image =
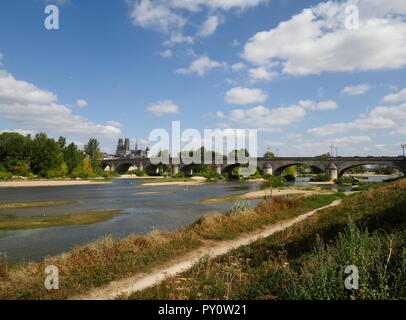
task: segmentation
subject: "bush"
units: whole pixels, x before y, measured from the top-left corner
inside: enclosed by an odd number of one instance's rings
[[[337,184],[342,185],[354,185],[358,183],[359,181],[353,177],[341,177],[333,181]]]
[[[30,166],[27,162],[23,161],[12,161],[7,164],[7,165],[10,172],[15,175],[20,176],[28,176],[30,173]]]
[[[185,174],[182,172],[179,172],[171,177],[175,178],[185,178]]]
[[[229,212],[229,215],[238,215],[242,213],[253,209],[252,203],[250,201],[246,200],[242,200],[235,202]]]
[[[261,184],[262,189],[263,188],[267,188],[272,187],[272,188],[281,187],[286,180],[282,177],[279,176],[279,177],[271,175],[266,175],[263,177],[267,180]]]
[[[138,170],[133,170],[128,172],[128,174],[137,175],[135,176],[142,177],[147,175],[145,171],[137,169]]]
[[[0,171],[0,180],[10,180],[12,178],[12,174],[8,172],[4,171]]]
[[[324,174],[319,174],[314,177],[310,179],[312,180],[310,181],[315,182],[329,182],[331,179],[328,175]]]

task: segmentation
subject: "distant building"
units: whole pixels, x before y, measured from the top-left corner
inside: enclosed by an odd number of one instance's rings
[[[116,151],[116,156],[119,157],[136,158],[134,157],[149,158],[150,156],[150,150],[148,147],[144,150],[138,149],[138,144],[137,142],[134,150],[130,150],[130,141],[127,137],[125,140],[121,139],[119,139]]]

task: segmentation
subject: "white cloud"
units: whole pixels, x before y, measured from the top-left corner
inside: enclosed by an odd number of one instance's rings
[[[76,101],[75,106],[81,108],[83,108],[87,106],[88,104],[86,100],[80,99]]]
[[[370,142],[373,140],[368,136],[347,136],[349,137],[345,137],[329,140],[328,141],[329,143],[333,143],[337,144],[341,146],[344,145],[353,144],[357,144],[366,142]]]
[[[331,101],[324,101],[317,103],[313,101],[309,100],[302,100],[297,104],[300,106],[306,109],[313,110],[333,110],[338,108],[338,106],[336,102],[329,100]]]
[[[163,51],[160,53],[161,56],[165,58],[169,58],[172,57],[172,50],[168,49]]]
[[[284,107],[274,109],[270,109],[263,106],[260,106],[245,110],[241,109],[236,109],[231,111],[228,117],[231,121],[236,122],[240,124],[247,125],[261,129],[265,129],[289,125],[296,122],[301,121],[304,117],[306,113],[304,109],[300,107],[296,106]]]
[[[231,68],[232,68],[232,71],[237,72],[241,70],[246,68],[246,65],[243,63],[237,63],[233,64]]]
[[[184,35],[184,28],[188,23],[188,16],[206,9],[208,13],[220,10],[226,11],[233,10],[240,12],[250,7],[256,6],[262,3],[265,3],[269,0],[163,0],[159,1],[149,0],[138,0],[132,1],[128,0],[131,6],[130,16],[134,24],[143,28],[150,29],[163,33],[169,36],[169,40],[164,43],[171,45],[171,44],[183,42],[193,42],[193,37]],[[211,16],[204,23],[202,28],[198,31],[198,35],[205,37],[213,34],[220,22],[217,16]]]
[[[188,68],[181,68],[176,70],[176,73],[183,74],[190,74],[195,73],[200,76],[204,76],[206,73],[215,68],[226,67],[226,64],[215,61],[206,56],[203,56],[198,58],[194,61],[191,64]]]
[[[398,106],[389,107],[383,106],[379,106],[373,109],[370,114],[371,117],[381,117],[389,119],[396,121],[406,121],[406,103],[405,103]]]
[[[383,102],[388,103],[397,103],[401,102],[406,101],[406,88],[397,93],[391,94],[388,95],[383,98]]]
[[[361,84],[363,85],[349,86],[345,87],[342,91],[343,94],[355,96],[356,95],[361,95],[365,93],[371,89],[371,86],[367,84]]]
[[[156,1],[144,0],[135,2],[131,12],[130,16],[135,24],[144,28],[151,29],[165,33],[175,32],[175,33],[179,32],[183,28],[186,23],[186,19],[172,11],[163,1],[160,2]]]
[[[258,67],[256,68],[250,68],[248,71],[249,76],[252,82],[261,81],[268,81],[272,79],[278,75],[278,73],[276,72],[270,71],[265,67]]]
[[[316,128],[311,129],[307,130],[310,135],[325,136],[334,134],[347,132],[353,130],[360,130],[381,129],[385,129],[392,128],[396,123],[390,119],[380,117],[374,118],[370,117],[372,118],[358,119],[353,122],[347,122],[335,123]]]
[[[34,85],[25,81],[17,80],[10,74],[4,71],[0,71],[0,116],[8,120],[15,122],[22,130],[45,131],[49,133],[66,134],[72,134],[86,136],[91,136],[109,138],[115,138],[121,134],[121,130],[114,126],[97,124],[90,121],[80,116],[73,114],[71,109],[66,106],[58,104],[56,95],[48,91],[41,90]]]
[[[267,95],[263,90],[259,89],[253,89],[247,88],[237,87],[228,91],[225,96],[225,102],[229,104],[240,105],[256,103],[262,103],[266,100],[268,96]]]
[[[107,125],[119,128],[123,126],[120,122],[109,120],[111,121],[107,121],[106,123]]]
[[[398,0],[379,1],[375,0],[350,0],[342,2],[328,1],[304,10],[290,19],[281,23],[275,28],[268,31],[258,32],[246,43],[243,54],[244,58],[255,65],[264,66],[274,63],[278,63],[283,73],[294,75],[306,75],[334,71],[339,72],[396,69],[406,66],[406,24],[405,20],[406,2]],[[357,4],[361,13],[360,25],[358,30],[349,30],[345,28],[346,15],[345,8],[350,4]]]
[[[211,36],[214,33],[221,22],[218,16],[210,16],[203,24],[200,29],[198,33],[198,36],[205,37]]]
[[[156,116],[162,116],[168,114],[175,114],[179,113],[179,107],[170,100],[163,100],[165,101],[160,101],[151,105],[147,108],[147,111],[155,115]]]
[[[50,92],[39,89],[32,84],[24,81],[17,80],[10,74],[5,71],[0,70],[0,104],[15,103],[19,103],[26,104],[24,103],[41,104],[47,104],[55,102],[57,100],[57,96]]]

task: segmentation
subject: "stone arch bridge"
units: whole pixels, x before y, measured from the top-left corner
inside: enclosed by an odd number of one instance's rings
[[[281,175],[284,169],[294,165],[307,165],[329,175],[332,180],[342,176],[349,169],[362,165],[382,165],[392,167],[400,171],[406,176],[406,157],[333,157],[329,158],[307,157],[281,157],[275,158],[259,157],[255,159],[252,158],[258,169],[265,174],[273,174],[277,176]],[[159,169],[159,165],[152,163],[151,159],[138,157],[140,158],[107,158],[102,161],[103,168],[108,171],[115,172],[122,174],[132,170],[143,170],[152,175],[157,174]],[[182,171],[187,175],[193,175],[193,164],[183,164],[179,158],[171,158],[169,164],[165,164],[174,175]],[[242,165],[238,163],[226,163],[226,161],[222,164],[209,164],[217,173],[221,174],[232,171],[236,167]]]

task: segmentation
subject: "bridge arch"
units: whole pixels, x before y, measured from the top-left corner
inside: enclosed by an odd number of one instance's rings
[[[402,173],[406,176],[406,172],[404,168],[399,166],[398,166],[392,162],[389,161],[385,162],[381,162],[377,163],[372,161],[371,162],[365,161],[361,161],[359,162],[355,162],[349,163],[339,168],[338,176],[341,177],[349,170],[356,167],[361,166],[373,165],[374,166],[384,166],[392,168],[397,170]]]
[[[128,163],[122,163],[120,164],[115,168],[115,172],[119,174],[124,174],[131,170],[137,170],[138,168],[134,163],[126,162]]]
[[[311,167],[314,170],[320,173],[326,172],[325,171],[325,167],[316,163],[298,162],[291,163],[285,164],[283,164],[278,166],[274,166],[273,174],[276,176],[281,176],[283,171],[288,168],[292,166],[298,166],[303,165]]]

